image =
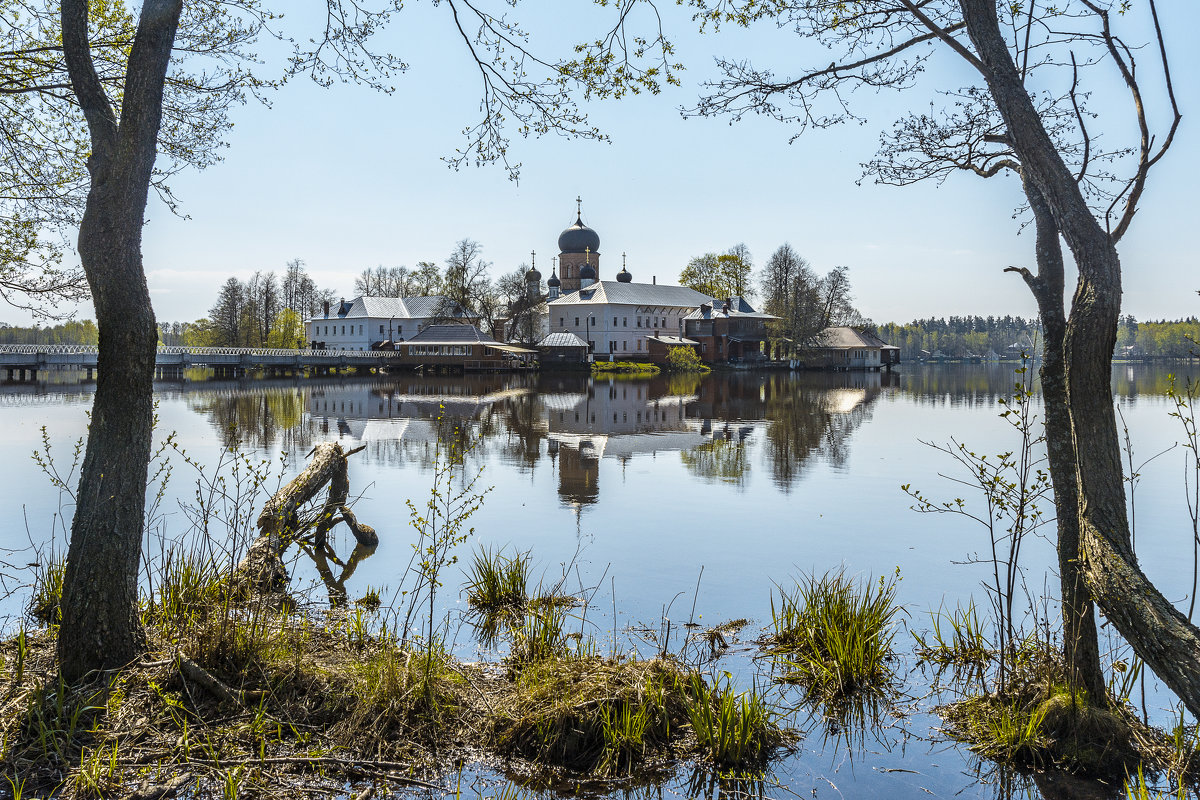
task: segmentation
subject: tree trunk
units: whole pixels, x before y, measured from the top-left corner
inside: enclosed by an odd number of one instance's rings
[[[137,612],[137,578],[143,535],[146,482],[153,423],[152,387],[157,331],[141,259],[141,234],[161,118],[163,85],[181,10],[181,0],[144,0],[137,34],[130,52],[119,124],[97,75],[90,53],[87,0],[63,0],[61,7],[63,49],[74,92],[88,124],[93,149],[88,161],[91,184],[77,246],[93,297],[99,334],[99,374],[65,569],[57,650],[62,677],[73,682],[96,670],[121,667],[140,655],[144,643]]]
[[[1200,717],[1200,634],[1141,572],[1132,549],[1126,508],[1119,442],[1111,392],[1111,358],[1115,343],[1121,296],[1120,263],[1113,240],[1094,218],[1079,188],[1050,139],[1019,77],[999,28],[994,0],[960,0],[968,32],[982,63],[990,91],[1005,122],[1009,143],[1020,161],[1026,177],[1043,196],[1079,268],[1079,278],[1064,336],[1064,355],[1071,422],[1077,462],[1082,568],[1094,601],[1141,658],[1185,704],[1192,713]]]
[[[1094,703],[1107,704],[1107,695],[1100,660],[1094,606],[1085,582],[1080,557],[1079,495],[1077,480],[1077,463],[1068,397],[1065,358],[1066,317],[1063,305],[1064,271],[1059,232],[1049,207],[1034,184],[1025,181],[1025,191],[1035,219],[1038,273],[1035,277],[1024,271],[1023,275],[1037,301],[1044,331],[1043,358],[1040,375],[1044,403],[1048,464],[1053,487],[1057,526],[1057,541],[1063,626],[1063,656],[1071,684],[1085,690]]]

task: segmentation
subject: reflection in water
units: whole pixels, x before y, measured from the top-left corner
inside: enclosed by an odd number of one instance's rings
[[[349,558],[344,563],[339,559],[327,540],[324,544],[298,543],[302,550],[313,562],[318,573],[328,592],[330,606],[336,608],[345,606],[348,598],[346,583],[352,576],[361,562],[375,553],[378,543],[372,544],[357,543]],[[335,578],[330,562],[342,568],[340,572]]]
[[[836,466],[845,463],[848,435],[869,417],[871,403],[897,378],[881,373],[740,373],[672,376],[643,380],[594,379],[587,376],[403,376],[393,379],[231,384],[189,392],[191,408],[209,418],[226,443],[305,450],[331,436],[367,446],[367,458],[391,466],[431,467],[438,443],[451,443],[481,460],[493,455],[520,471],[532,471],[544,462],[557,472],[557,492],[561,503],[580,508],[599,502],[600,461],[611,458],[624,466],[638,458],[676,452],[689,473],[702,480],[745,487],[756,459],[762,457],[776,485],[788,489],[800,479],[804,464],[819,454]]]
[[[909,365],[900,374],[867,372],[829,373],[746,372],[661,376],[642,381],[572,375],[417,376],[359,379],[218,382],[182,388],[192,408],[208,417],[226,443],[306,451],[315,442],[333,437],[366,445],[368,460],[393,467],[430,468],[439,442],[450,440],[481,462],[493,458],[523,473],[546,467],[556,472],[558,501],[580,509],[599,502],[602,460],[611,459],[624,468],[636,459],[676,453],[688,473],[699,480],[745,488],[759,469],[781,490],[790,492],[816,463],[846,469],[852,433],[872,417],[874,403],[889,392],[923,404],[995,407],[999,398],[1008,395],[1014,364],[949,365]],[[1166,390],[1168,369],[1125,365],[1114,368],[1114,386],[1130,403],[1140,394],[1160,395]]]

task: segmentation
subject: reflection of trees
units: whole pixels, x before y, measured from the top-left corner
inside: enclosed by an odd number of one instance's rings
[[[681,451],[681,458],[684,465],[692,474],[711,482],[723,482],[741,487],[745,486],[750,466],[745,435],[749,432],[748,428],[740,432],[727,429],[723,435],[715,434],[713,439],[695,448]]]
[[[288,449],[308,448],[318,433],[310,421],[305,419],[306,392],[294,385],[272,385],[265,383],[258,385],[206,388],[189,394],[190,407],[196,412],[207,416],[222,438],[222,444],[227,447],[244,446],[266,449],[280,442]]]
[[[817,373],[794,376],[776,376],[763,384],[760,395],[763,399],[764,415],[767,420],[765,452],[775,484],[786,490],[795,485],[815,456],[821,456],[834,467],[844,467],[849,459],[849,435],[871,416],[870,406],[881,390],[881,373]]]

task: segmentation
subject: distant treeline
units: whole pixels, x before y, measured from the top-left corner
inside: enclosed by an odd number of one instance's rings
[[[28,327],[10,326],[0,322],[0,344],[71,344],[94,345],[98,344],[98,332],[95,324],[91,319],[80,321],[69,321],[49,326],[32,326]]]
[[[1009,316],[999,317],[948,317],[917,320],[906,324],[888,323],[877,326],[877,334],[890,344],[900,347],[902,360],[912,360],[939,355],[950,358],[986,357],[993,353],[1002,357],[1019,356],[1022,351],[1039,351],[1041,337],[1040,322],[1036,319]],[[1200,357],[1200,323],[1195,316],[1184,320],[1139,322],[1133,316],[1125,316],[1119,321],[1117,344],[1114,358],[1152,359]]]

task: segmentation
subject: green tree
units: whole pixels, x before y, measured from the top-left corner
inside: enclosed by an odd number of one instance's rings
[[[299,314],[288,307],[276,315],[267,338],[267,347],[283,349],[295,348],[303,345],[305,334],[304,324]]]
[[[751,285],[751,277],[753,266],[749,251],[744,244],[738,244],[724,254],[708,253],[691,259],[681,272],[679,280],[681,284],[713,298],[727,298],[737,296],[751,296],[753,292]]]
[[[183,333],[183,345],[189,347],[211,347],[220,346],[219,335],[213,323],[208,318],[202,318],[189,325]]]

